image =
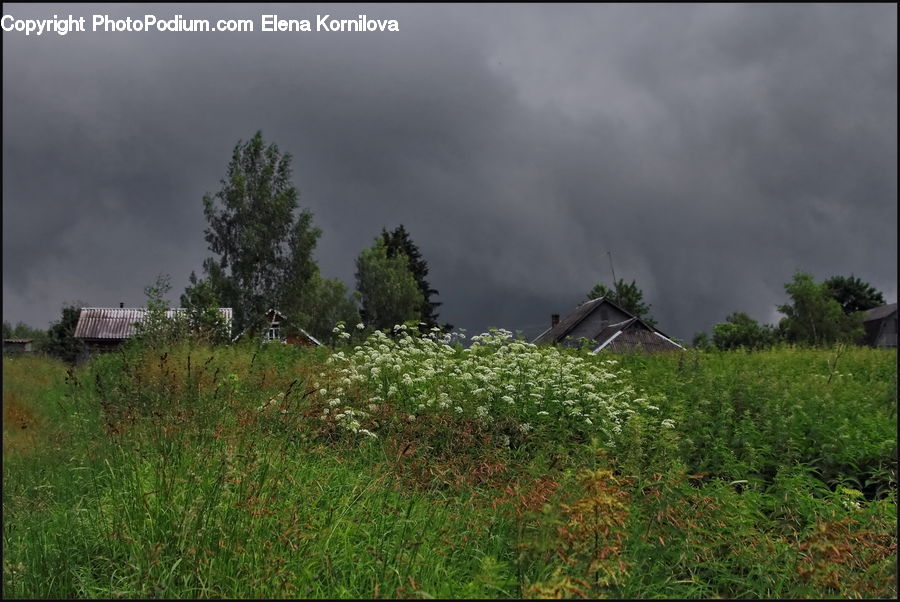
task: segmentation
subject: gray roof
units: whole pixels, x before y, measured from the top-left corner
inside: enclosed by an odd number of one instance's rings
[[[646,329],[658,332],[664,336],[667,336],[662,331],[648,324],[640,318],[632,314],[617,304],[604,297],[601,297],[584,302],[564,318],[555,326],[542,333],[531,342],[535,344],[554,344],[563,340],[585,318],[605,304],[611,305],[627,315],[640,322]],[[609,325],[604,331],[611,327],[616,325]],[[627,325],[623,321],[623,326]]]
[[[602,297],[584,302],[580,305],[557,324],[540,335],[531,342],[535,344],[554,344],[564,339],[567,334],[572,330],[585,318],[604,303],[608,303],[620,309],[617,305]]]
[[[885,305],[868,310],[863,318],[865,322],[876,320],[880,320],[889,316],[897,311],[897,302]]]
[[[618,327],[615,332],[606,333],[607,329],[596,338],[598,342],[603,342],[594,350],[594,354],[604,350],[615,353],[639,351],[652,353],[682,349],[683,347],[655,330],[641,328],[636,320],[628,321],[626,325]]]
[[[134,336],[136,332],[135,324],[144,321],[147,312],[146,308],[81,308],[78,322],[74,334],[76,338],[100,340],[122,340]],[[232,317],[232,308],[218,308],[227,324],[231,325]],[[187,310],[181,308],[175,308],[167,311],[166,315],[169,319]]]
[[[586,318],[604,304],[609,304],[632,318],[617,323],[607,325],[593,338],[599,345],[594,352],[606,348],[610,350],[622,351],[628,348],[642,347],[646,350],[684,349],[662,332],[608,299],[602,297],[584,302],[557,324],[540,335],[531,342],[535,344],[555,344],[562,341]],[[617,341],[624,333],[628,335]],[[639,330],[645,334],[637,334]]]

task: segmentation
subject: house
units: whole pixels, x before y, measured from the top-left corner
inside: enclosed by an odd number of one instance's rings
[[[538,344],[560,344],[573,347],[580,347],[582,339],[590,340],[594,354],[604,350],[611,352],[640,351],[650,353],[683,350],[685,349],[661,331],[628,312],[607,298],[598,298],[581,304],[571,313],[560,321],[558,313],[551,316],[551,326],[531,342]]]
[[[898,337],[898,320],[897,303],[892,303],[868,310],[864,316],[865,344],[872,347],[889,348],[896,348]]]
[[[303,329],[299,327],[288,327],[288,322],[285,316],[281,312],[273,308],[267,311],[266,316],[266,324],[268,324],[263,335],[264,341],[281,341],[282,343],[303,346],[320,346],[323,344]]]
[[[28,353],[32,352],[33,339],[11,338],[3,339],[2,348],[4,354]]]
[[[147,308],[125,308],[121,303],[119,308],[81,308],[79,318],[75,330],[74,337],[82,341],[90,351],[112,351],[119,347],[125,340],[134,336],[137,332],[136,324],[143,322],[146,318]],[[232,308],[218,308],[229,329],[232,321]],[[166,311],[166,317],[171,318],[188,310],[181,308],[174,308]]]

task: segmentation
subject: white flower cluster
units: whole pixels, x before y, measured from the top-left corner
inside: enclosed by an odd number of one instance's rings
[[[394,339],[378,330],[347,355],[337,352],[329,358],[337,371],[332,380],[356,391],[355,395],[346,394],[343,387],[322,388],[318,393],[331,409],[324,409],[322,420],[334,420],[349,431],[375,436],[363,427],[379,403],[408,421],[414,421],[419,414],[450,412],[487,423],[501,417],[514,420],[523,434],[554,429],[577,429],[601,435],[609,442],[620,432],[625,421],[634,413],[658,416],[660,408],[651,405],[623,378],[628,372],[615,369],[617,362],[592,356],[581,356],[552,347],[540,347],[514,338],[508,330],[497,330],[474,336],[470,348],[450,345],[450,338],[436,329],[424,337],[414,336],[406,326],[396,326]],[[666,428],[674,428],[674,422],[666,418],[659,424]]]
[[[270,407],[280,403],[284,400],[285,396],[285,392],[280,392],[274,396],[255,409],[259,412],[263,411]]]

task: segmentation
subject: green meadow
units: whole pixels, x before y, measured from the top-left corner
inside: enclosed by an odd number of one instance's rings
[[[613,356],[529,345],[500,330],[474,338],[470,347],[407,335],[402,329],[333,350],[247,344],[212,348],[189,342],[161,349],[132,345],[74,368],[40,355],[3,359],[3,596],[19,598],[202,598],[221,597],[392,598],[896,598],[897,351],[849,347]]]

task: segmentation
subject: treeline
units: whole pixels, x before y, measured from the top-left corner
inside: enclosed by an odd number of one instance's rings
[[[835,276],[818,284],[810,274],[801,271],[794,274],[792,281],[783,285],[790,301],[776,307],[783,316],[776,325],[761,324],[742,311],[729,314],[725,322],[714,325],[711,338],[706,332],[699,332],[694,336],[693,345],[699,348],[715,348],[726,350],[742,348],[750,350],[766,349],[781,343],[809,346],[824,346],[839,343],[862,344],[865,336],[863,321],[866,311],[885,304],[884,295],[872,286],[856,277]]]
[[[299,205],[299,193],[292,182],[291,155],[281,152],[275,144],[267,144],[259,131],[249,141],[236,143],[219,191],[202,199],[207,226],[203,232],[211,254],[202,264],[200,277],[193,271],[179,303],[185,312],[180,320],[165,320],[169,304],[164,298],[171,288],[168,276],[162,275],[145,289],[149,318],[142,327],[138,338],[169,339],[190,334],[214,343],[243,336],[259,336],[269,325],[265,314],[274,307],[285,316],[280,335],[299,334],[301,329],[327,344],[335,341],[337,323],[358,325],[348,330],[357,338],[404,323],[426,332],[435,329],[450,331],[453,325],[439,323],[437,293],[428,283],[428,264],[402,223],[391,231],[383,228],[370,247],[364,248],[356,259],[355,290],[350,292],[341,280],[322,276],[313,254],[322,231],[313,224],[313,214]],[[837,276],[817,284],[808,273],[799,272],[784,286],[790,300],[777,308],[784,316],[777,325],[760,324],[744,312],[733,312],[710,333],[697,332],[692,342],[696,348],[762,349],[781,343],[818,346],[842,342],[862,342],[864,311],[885,304],[883,294],[858,278]],[[33,338],[34,348],[71,361],[79,351],[74,334],[80,304],[65,305],[61,317],[47,332],[3,322],[3,338]],[[654,327],[656,323],[637,283],[619,279],[611,289],[599,283],[586,294],[589,299],[605,296]],[[227,329],[218,308],[231,307],[234,315]]]
[[[18,322],[15,327],[5,320],[2,325],[2,339],[32,339],[32,352],[47,354],[73,363],[80,350],[81,345],[78,340],[74,338],[74,334],[78,319],[81,305],[76,302],[63,307],[60,319],[53,323],[47,331],[32,328],[22,322]]]
[[[869,284],[854,276],[835,276],[820,283],[815,282],[812,275],[798,270],[784,287],[789,299],[787,303],[777,306],[777,310],[785,316],[775,325],[761,324],[744,312],[734,312],[712,328],[712,336],[702,331],[695,334],[692,343],[695,348],[728,350],[735,349],[762,350],[782,343],[806,346],[826,346],[838,343],[862,344],[865,335],[863,321],[866,311],[885,304],[884,295]],[[651,306],[643,301],[643,292],[633,280],[630,284],[620,278],[612,288],[597,283],[587,294],[588,299],[607,298],[653,327],[657,322],[649,313]]]
[[[370,247],[363,249],[356,260],[356,289],[350,293],[342,281],[322,276],[313,254],[322,230],[314,225],[312,212],[299,206],[299,194],[292,181],[291,154],[282,153],[275,144],[267,144],[259,131],[252,139],[235,145],[219,191],[203,197],[203,210],[208,224],[203,234],[213,255],[202,263],[200,277],[193,271],[179,302],[185,314],[174,320],[164,318],[169,305],[164,296],[171,290],[170,276],[162,274],[146,289],[148,315],[138,332],[138,339],[168,340],[189,334],[216,343],[243,336],[259,336],[269,325],[265,314],[274,308],[287,318],[281,326],[281,336],[296,334],[303,330],[324,342],[334,342],[336,324],[342,322],[363,327],[350,329],[354,336],[365,336],[374,330],[388,329],[403,322],[427,332],[434,328],[449,332],[453,325],[438,323],[438,292],[428,283],[429,266],[403,224],[391,230],[383,228]],[[61,318],[46,333],[19,322],[15,328],[4,322],[3,338],[33,338],[33,349],[71,361],[79,354],[79,342],[73,338],[81,302],[64,305]],[[218,308],[232,307],[233,319],[227,329]]]
[[[312,255],[322,231],[313,224],[312,212],[299,206],[299,194],[292,181],[291,156],[264,141],[259,131],[251,140],[236,144],[219,192],[203,197],[204,214],[209,224],[203,233],[213,255],[203,262],[201,277],[192,272],[180,305],[198,314],[214,315],[217,307],[233,308],[232,334],[257,334],[267,327],[266,312],[275,307],[286,317],[283,334],[297,334],[301,328],[323,342],[333,341],[335,323],[363,324],[359,335],[409,322],[426,331],[438,326],[438,303],[432,299],[439,293],[427,282],[428,266],[403,224],[392,230],[383,229],[370,248],[363,249],[356,261],[356,290],[350,293],[340,280],[323,277]]]

